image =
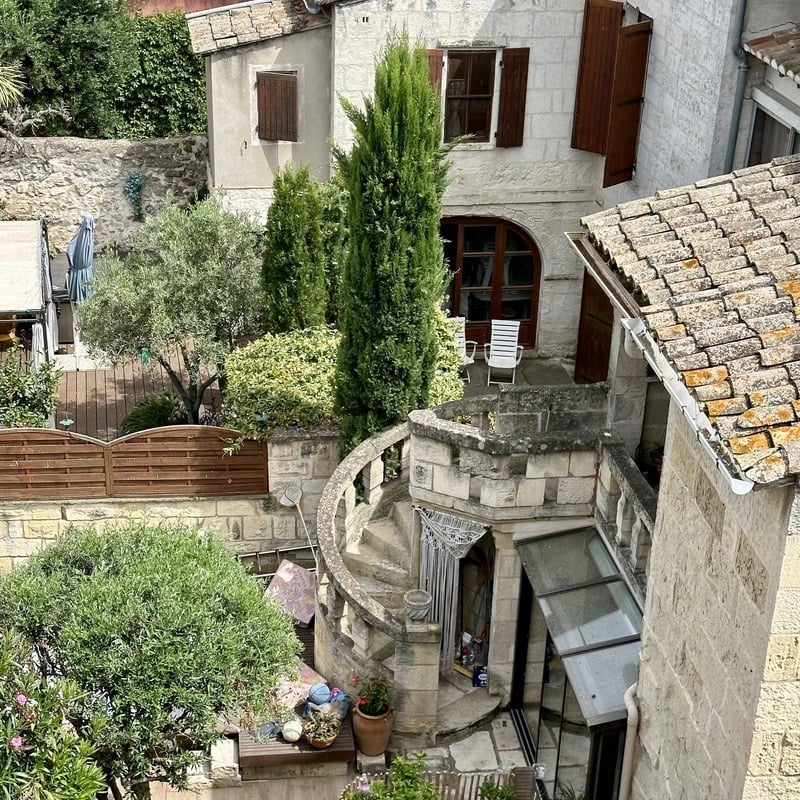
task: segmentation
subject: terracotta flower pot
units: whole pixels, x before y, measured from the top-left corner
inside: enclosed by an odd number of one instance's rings
[[[366,756],[378,756],[384,753],[388,745],[392,732],[394,712],[391,707],[381,715],[375,716],[364,714],[356,705],[353,710],[353,727],[359,750]]]

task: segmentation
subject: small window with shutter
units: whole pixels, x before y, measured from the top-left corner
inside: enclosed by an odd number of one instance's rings
[[[256,73],[258,124],[258,138],[267,141],[298,141],[298,88],[297,73],[291,72],[266,71]]]
[[[431,83],[441,94],[443,102],[443,140],[449,142],[466,135],[469,142],[493,143],[498,147],[520,147],[523,142],[529,54],[529,48],[505,48],[498,59],[498,50],[471,49],[467,50],[428,50],[429,71]]]

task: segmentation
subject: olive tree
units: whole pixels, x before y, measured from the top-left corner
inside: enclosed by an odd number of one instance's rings
[[[170,202],[158,215],[148,218],[135,237],[132,251],[124,261],[115,256],[98,259],[92,296],[77,307],[81,334],[92,352],[99,352],[114,362],[154,359],[163,367],[184,406],[190,423],[197,423],[205,390],[218,381],[225,358],[242,340],[262,330],[262,314],[255,227],[243,216],[225,211],[213,196],[184,210]],[[182,371],[173,366],[175,351],[180,355]]]
[[[19,631],[35,654],[35,662],[43,680],[69,679],[82,694],[68,711],[69,724],[88,743],[114,797],[120,800],[124,792],[139,798],[150,797],[150,781],[163,781],[178,789],[186,786],[188,768],[198,762],[221,735],[221,714],[242,720],[266,711],[278,682],[296,668],[299,646],[289,615],[264,597],[257,583],[216,538],[179,524],[150,525],[139,520],[101,531],[73,529],[0,581],[0,617],[6,627]]]
[[[410,410],[427,405],[437,356],[435,312],[443,297],[444,276],[443,255],[439,226],[447,169],[442,141],[440,101],[429,81],[427,56],[423,50],[409,47],[407,35],[391,37],[376,68],[374,97],[365,99],[363,110],[342,99],[343,108],[354,129],[354,146],[349,153],[333,150],[347,190],[347,219],[350,238],[340,294],[339,326],[342,336],[337,365],[336,398],[342,415],[340,448],[344,453],[381,428],[404,419]]]

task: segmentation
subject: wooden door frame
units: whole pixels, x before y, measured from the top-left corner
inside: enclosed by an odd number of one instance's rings
[[[440,228],[446,225],[458,225],[456,245],[456,264],[448,266],[453,278],[453,290],[450,305],[451,314],[455,315],[460,303],[464,233],[465,227],[495,226],[497,230],[491,288],[489,320],[483,321],[466,321],[466,337],[481,343],[490,341],[491,319],[501,317],[500,311],[503,286],[501,271],[499,281],[494,274],[498,264],[502,263],[497,254],[502,254],[504,260],[506,252],[507,232],[509,228],[519,235],[529,247],[533,259],[534,269],[533,283],[531,291],[531,317],[521,321],[519,343],[528,348],[536,347],[540,291],[542,275],[541,256],[538,246],[531,235],[518,224],[500,217],[445,216],[440,220]]]

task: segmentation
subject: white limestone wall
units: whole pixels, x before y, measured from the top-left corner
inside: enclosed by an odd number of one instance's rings
[[[213,188],[222,194],[227,207],[244,211],[263,222],[273,195],[272,187],[275,175],[289,163],[308,166],[311,173],[317,180],[327,180],[330,173],[330,156],[328,146],[332,97],[330,90],[330,28],[322,27],[254,44],[212,53],[207,60],[207,74],[209,129],[213,131],[210,149],[210,172]],[[260,140],[257,133],[256,72],[269,69],[296,71],[298,75],[299,142],[268,142]]]
[[[577,229],[579,217],[597,209],[594,202],[602,161],[598,156],[570,149],[570,141],[584,0],[497,0],[442,0],[434,4],[419,0],[370,0],[360,3],[336,5],[333,18],[333,97],[341,95],[358,104],[373,91],[375,62],[390,31],[405,28],[423,47],[530,47],[524,145],[517,148],[495,148],[491,143],[464,143],[452,152],[451,183],[445,195],[445,214],[508,218],[528,231],[541,250],[543,274],[540,301],[537,350],[551,355],[574,355],[577,333],[581,270],[562,233]],[[338,102],[333,103],[332,133],[337,143],[346,147],[352,142],[352,129]]]
[[[744,800],[787,800],[795,798],[800,794],[800,494],[795,490],[783,557],[783,561],[771,627],[764,674],[761,683],[748,771],[743,796]]]
[[[652,546],[639,684],[641,723],[634,777],[633,800],[701,798],[705,800],[737,800],[743,796],[754,727],[769,729],[768,717],[779,712],[781,729],[797,739],[797,674],[784,685],[781,692],[764,692],[765,661],[774,634],[776,598],[786,579],[781,577],[793,491],[791,487],[764,489],[741,497],[733,494],[712,461],[697,444],[696,437],[675,405],[671,407],[657,517]],[[793,708],[781,711],[780,697],[788,701],[795,697]],[[788,779],[783,792],[768,796],[790,798]]]

